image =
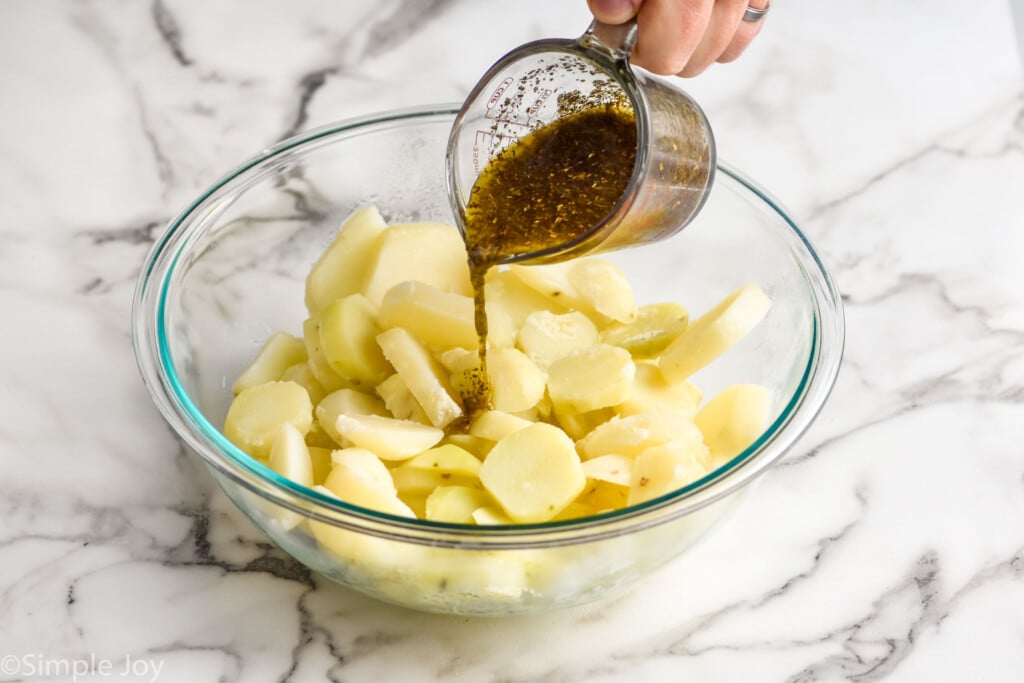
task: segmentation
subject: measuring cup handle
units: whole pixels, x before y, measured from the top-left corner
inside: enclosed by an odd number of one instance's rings
[[[599,51],[617,60],[627,60],[636,42],[637,34],[637,26],[635,17],[623,24],[607,24],[594,20],[577,42],[583,47]]]

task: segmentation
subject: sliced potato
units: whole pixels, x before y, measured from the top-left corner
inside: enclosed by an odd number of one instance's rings
[[[383,460],[394,461],[406,460],[437,444],[445,434],[440,429],[410,421],[372,415],[342,415],[337,416],[335,427],[342,436],[356,446],[370,450]]]
[[[396,327],[385,331],[377,336],[377,342],[384,355],[402,378],[430,421],[435,427],[443,428],[463,414],[462,408],[453,398],[447,374],[421,343],[403,328]]]
[[[546,369],[560,359],[586,350],[599,343],[600,336],[594,323],[584,314],[576,311],[563,314],[554,314],[545,310],[539,310],[528,315],[518,333],[518,347],[540,367]]]
[[[454,474],[454,473],[416,467],[409,467],[406,462],[391,470],[392,478],[400,496],[404,499],[417,496],[426,497],[439,486],[464,486],[474,488],[482,487],[477,477]]]
[[[280,475],[302,486],[311,487],[314,482],[312,462],[309,450],[305,443],[303,434],[290,423],[286,421],[273,439],[269,455],[269,466]]]
[[[510,517],[502,510],[497,505],[489,504],[475,510],[472,514],[472,518],[477,525],[486,526],[502,526],[514,523]]]
[[[383,328],[402,327],[426,345],[445,349],[456,347],[473,350],[477,348],[478,340],[474,320],[474,305],[472,297],[444,291],[426,283],[415,281],[405,281],[394,286],[384,295],[379,314],[380,322]]]
[[[552,521],[559,521],[564,520],[577,519],[594,515],[597,511],[590,505],[584,502],[578,500],[574,500],[554,517]]]
[[[478,477],[481,465],[480,460],[464,449],[452,444],[443,444],[427,450],[406,462],[403,466],[409,468],[426,470],[459,476]]]
[[[335,426],[339,415],[386,415],[387,411],[383,403],[375,396],[352,389],[341,389],[324,397],[315,409],[316,418],[319,425],[337,445],[344,446],[349,444]]]
[[[623,486],[629,486],[631,482],[634,458],[618,454],[607,454],[583,461],[583,470],[588,479],[604,481]]]
[[[601,408],[596,410],[578,413],[570,406],[563,405],[555,408],[553,414],[557,423],[569,436],[578,441],[598,427],[616,416],[616,412],[611,408]]]
[[[551,365],[548,372],[548,392],[556,411],[583,413],[620,404],[629,397],[635,374],[635,365],[629,353],[623,349],[604,344],[599,344],[581,352],[562,358]]]
[[[393,488],[388,489],[374,472],[363,467],[364,462],[354,460],[350,462],[336,462],[323,486],[345,502],[372,510],[405,517],[415,517],[414,513],[398,497]]]
[[[392,416],[398,419],[405,419],[429,424],[430,422],[423,410],[412,394],[403,378],[397,372],[376,387],[376,392],[384,402],[385,406]]]
[[[306,279],[305,302],[311,316],[317,317],[325,308],[336,300],[362,290],[367,273],[367,266],[373,259],[379,236],[386,230],[386,224],[376,206],[367,206],[356,210],[344,222],[336,237],[314,264]]]
[[[487,373],[491,383],[493,407],[497,410],[512,413],[531,409],[543,398],[545,391],[545,375],[532,360],[517,348],[495,348],[487,356]]]
[[[357,386],[372,387],[384,380],[391,372],[391,368],[376,341],[381,329],[378,322],[376,309],[363,294],[352,294],[331,304],[324,310],[319,327],[321,347],[325,358],[338,375],[349,380]]]
[[[754,442],[768,426],[772,415],[772,392],[765,387],[754,384],[737,384],[729,387],[718,394],[699,410],[694,420],[710,450],[713,465],[717,467],[739,454]]]
[[[676,413],[691,420],[696,413],[702,397],[702,392],[696,385],[686,380],[668,382],[657,366],[649,363],[637,363],[636,373],[629,397],[615,408],[616,412],[623,417],[639,414],[655,412]]]
[[[473,420],[468,431],[471,436],[496,442],[504,438],[510,434],[533,424],[529,421],[501,411],[491,410],[479,412]]]
[[[650,447],[637,456],[634,463],[628,501],[629,506],[647,501],[679,489],[699,479],[707,474],[708,470],[699,460],[698,456],[688,447],[677,442]]]
[[[426,519],[432,521],[466,524],[474,523],[473,512],[491,502],[490,496],[484,490],[463,486],[439,486],[427,497],[425,507]]]
[[[304,387],[309,395],[312,403],[315,405],[320,402],[327,393],[316,377],[306,360],[300,362],[288,367],[280,377],[281,381],[290,381]],[[305,360],[305,350],[303,351],[303,356]]]
[[[631,288],[620,268],[603,259],[590,258],[543,265],[526,266],[514,264],[509,268],[522,282],[539,293],[570,308],[575,309],[591,317],[601,316],[622,322],[630,322],[636,314],[636,305]]]
[[[613,419],[596,428],[577,444],[579,451],[584,459],[590,459],[609,454],[616,454],[634,457],[650,447],[676,441],[691,444],[695,447],[703,442],[701,433],[691,421],[672,413],[645,413],[622,418]]]
[[[707,365],[747,335],[766,315],[772,303],[761,289],[749,283],[732,293],[695,321],[663,351],[659,359],[659,366],[666,378],[672,382],[686,379]]]
[[[675,302],[649,304],[639,307],[633,320],[627,323],[613,323],[601,331],[601,341],[624,348],[637,360],[656,358],[671,342],[686,330],[689,320],[688,310]]]
[[[472,296],[473,292],[469,277],[467,256],[464,242],[457,228],[453,226],[425,222],[421,223],[392,225],[378,237],[376,251],[369,266],[367,279],[363,291],[369,300],[379,306],[388,290],[402,282],[414,280],[428,284],[446,292],[451,292],[465,296]]]
[[[636,319],[637,307],[632,288],[622,270],[607,260],[596,258],[587,258],[570,261],[568,279],[578,298],[583,304],[575,307],[586,312],[591,310],[597,314],[622,323],[628,323]]]
[[[248,388],[239,393],[231,403],[225,420],[224,435],[234,444],[253,457],[265,457],[269,454],[274,437],[279,433],[283,425],[290,424],[303,436],[309,429],[312,423],[312,404],[306,390],[296,383],[274,381]]]
[[[485,308],[488,324],[488,344],[490,348],[508,348],[516,345],[519,330],[528,316],[535,311],[545,310],[553,314],[567,313],[569,308],[546,297],[527,285],[510,270],[493,268],[487,274],[485,288]]]
[[[543,423],[536,423],[512,433],[500,440],[490,452],[481,467],[480,479],[486,489],[514,521],[525,523],[549,521],[565,508],[584,488],[586,481],[573,441],[559,428]]]
[[[308,446],[308,451],[311,459],[313,482],[314,485],[319,485],[324,482],[333,465],[331,457],[333,449],[324,447]]]
[[[323,353],[320,338],[319,319],[309,318],[303,322],[303,339],[307,354],[307,363],[313,375],[326,392],[330,393],[346,387],[350,388],[352,384],[338,375],[331,367]]]
[[[479,460],[482,460],[493,446],[494,441],[469,434],[452,433],[445,436],[441,444],[451,444],[459,447],[470,453]]]
[[[396,490],[391,473],[381,459],[374,453],[363,448],[352,447],[333,451],[331,455],[332,473],[335,468],[342,467],[358,471],[367,482],[377,487],[382,491],[391,494],[396,494]]]
[[[624,486],[619,484],[598,480],[588,480],[586,488],[577,500],[589,506],[598,513],[621,509],[627,505],[630,490],[628,485]]]
[[[270,336],[259,351],[255,359],[238,378],[233,385],[232,390],[235,395],[248,388],[271,381],[281,380],[284,373],[289,367],[297,363],[303,363],[306,359],[306,353],[303,341],[281,331]]]

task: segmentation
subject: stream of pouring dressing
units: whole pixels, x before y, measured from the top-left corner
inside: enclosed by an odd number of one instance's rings
[[[475,327],[478,334],[480,366],[468,376],[470,391],[463,398],[467,417],[492,407],[492,392],[486,369],[487,323],[484,294],[487,270],[522,255],[565,244],[590,230],[612,211],[626,191],[634,169],[637,147],[636,121],[632,110],[613,104],[607,104],[572,113],[526,135],[491,159],[477,178],[462,216],[474,302]]]

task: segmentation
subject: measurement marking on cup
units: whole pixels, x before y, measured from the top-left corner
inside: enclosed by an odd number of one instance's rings
[[[495,90],[489,99],[486,106],[488,110],[496,106],[500,98],[505,92],[509,86],[513,84],[513,79],[509,76],[504,79]]]
[[[525,111],[529,117],[534,117],[547,99],[552,94],[553,90],[545,88],[534,103]]]
[[[474,170],[479,174],[481,168],[480,157],[482,153],[485,155],[485,163],[493,156],[503,150],[517,140],[519,136],[513,135],[481,130],[477,130],[474,137],[474,141],[472,149],[472,155]]]

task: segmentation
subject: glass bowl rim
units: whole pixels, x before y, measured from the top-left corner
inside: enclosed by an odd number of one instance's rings
[[[501,526],[483,526],[436,522],[392,515],[356,506],[286,479],[237,448],[200,411],[182,385],[175,370],[166,334],[168,286],[180,257],[191,247],[194,230],[182,229],[204,225],[204,221],[192,221],[200,208],[232,195],[249,171],[274,163],[292,152],[316,151],[316,142],[336,137],[341,140],[392,124],[426,123],[439,119],[454,119],[461,106],[457,103],[395,109],[347,119],[302,133],[271,146],[223,176],[194,199],[170,223],[151,248],[138,278],[132,308],[132,343],[140,373],[154,403],[178,437],[198,453],[205,463],[260,497],[318,521],[383,537],[436,542],[441,535],[455,546],[493,541],[509,548],[509,539],[521,539],[524,547],[571,542],[583,542],[634,531],[687,515],[749,484],[792,446],[824,405],[837,376],[845,340],[842,304],[835,282],[809,241],[777,200],[746,176],[719,160],[717,171],[748,191],[780,217],[793,234],[787,235],[791,248],[803,248],[796,258],[808,282],[812,307],[812,342],[802,377],[779,416],[757,440],[729,462],[687,486],[638,505],[583,518]]]

